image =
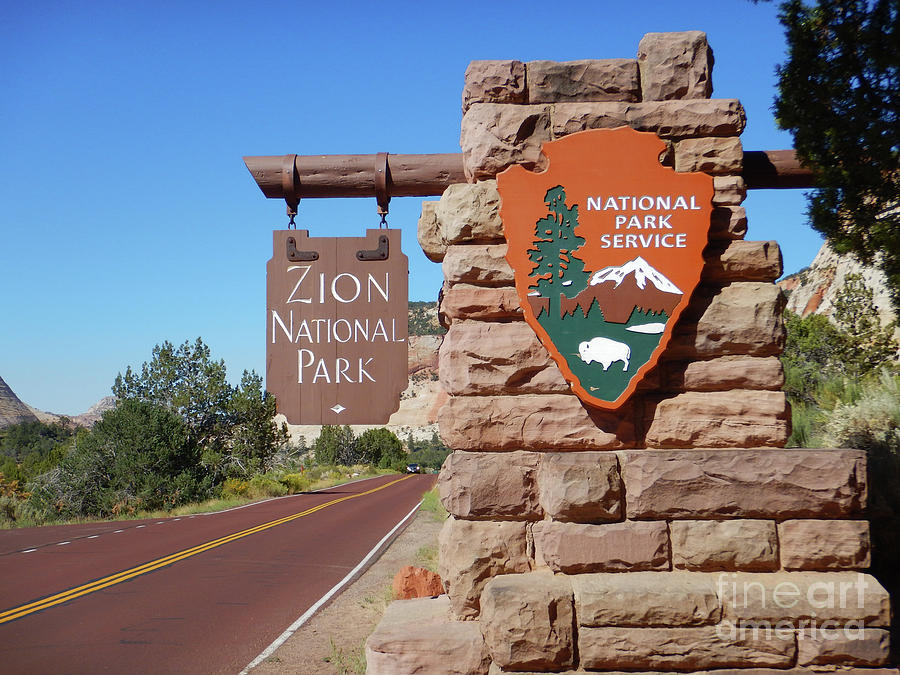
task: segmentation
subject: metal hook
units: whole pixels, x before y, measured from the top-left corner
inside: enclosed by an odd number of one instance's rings
[[[387,224],[386,217],[389,211],[390,193],[389,187],[390,183],[390,173],[388,165],[388,153],[382,152],[376,154],[375,161],[375,193],[377,204],[377,212],[381,217],[379,228],[383,227],[387,229]]]

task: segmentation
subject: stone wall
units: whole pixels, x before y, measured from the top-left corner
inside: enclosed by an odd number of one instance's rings
[[[810,672],[821,667],[877,668],[887,663],[890,614],[887,594],[874,578],[861,572],[869,565],[865,456],[856,450],[784,450],[791,422],[778,355],[784,345],[783,296],[773,282],[782,272],[777,243],[747,241],[740,135],[746,121],[739,101],[710,99],[712,55],[702,32],[645,35],[635,59],[567,62],[484,61],[471,63],[466,73],[461,140],[468,183],[449,187],[438,202],[425,204],[418,233],[423,250],[445,270],[440,315],[449,329],[440,352],[440,379],[450,397],[438,416],[443,440],[453,450],[439,477],[440,499],[451,515],[440,536],[440,567],[447,596],[398,604],[368,642],[369,673],[450,672],[454,673],[668,671]],[[656,133],[668,143],[667,162],[677,171],[704,171],[714,176],[714,210],[702,281],[657,368],[628,403],[613,413],[583,406],[522,316],[505,252],[495,175],[512,164],[541,168],[540,143],[582,130],[624,125]],[[432,656],[467,649],[468,660]]]

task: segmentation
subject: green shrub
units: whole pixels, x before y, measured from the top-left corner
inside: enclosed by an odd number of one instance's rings
[[[250,480],[246,496],[253,498],[279,497],[288,494],[288,488],[282,483],[274,479],[264,475],[257,475]]]
[[[306,475],[298,473],[290,473],[282,476],[279,480],[285,487],[289,494],[296,494],[304,492],[308,490],[311,484],[309,479]]]
[[[249,486],[248,481],[235,478],[229,478],[224,481],[221,488],[222,496],[226,498],[233,497],[242,497],[247,493]]]

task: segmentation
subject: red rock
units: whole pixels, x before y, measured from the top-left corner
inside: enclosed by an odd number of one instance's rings
[[[868,521],[832,520],[788,520],[778,524],[778,531],[782,564],[786,570],[821,570],[864,569],[869,567],[871,560],[869,526]]]
[[[456,321],[469,319],[478,320],[509,319],[523,319],[523,314],[515,288],[509,287],[493,288],[460,283],[445,289],[440,306],[440,310],[451,324]]]
[[[394,598],[401,600],[437,596],[444,593],[443,585],[439,575],[426,569],[412,566],[404,566],[398,571],[393,580],[392,585]]]
[[[570,574],[592,572],[623,571],[632,572],[652,570],[669,570],[669,540],[666,522],[631,522],[600,524],[584,524],[541,521],[534,524],[532,529],[534,540],[536,563],[548,565],[552,571]]]
[[[438,479],[438,489],[442,503],[449,513],[459,518],[505,520],[536,520],[543,517],[537,494],[536,477],[540,455],[532,452],[492,453],[466,452],[453,452],[445,461]]]
[[[711,243],[704,252],[705,263],[702,275],[703,282],[763,281],[771,282],[778,278],[783,272],[780,248],[775,241],[738,241]]]

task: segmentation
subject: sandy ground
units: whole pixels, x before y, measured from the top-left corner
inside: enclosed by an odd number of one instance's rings
[[[391,583],[396,572],[405,565],[417,565],[417,552],[425,546],[437,546],[437,537],[443,523],[432,512],[420,511],[406,528],[374,564],[328,605],[317,613],[264,662],[250,672],[254,675],[272,675],[288,673],[303,675],[365,673],[364,642],[374,629],[391,599]]]

